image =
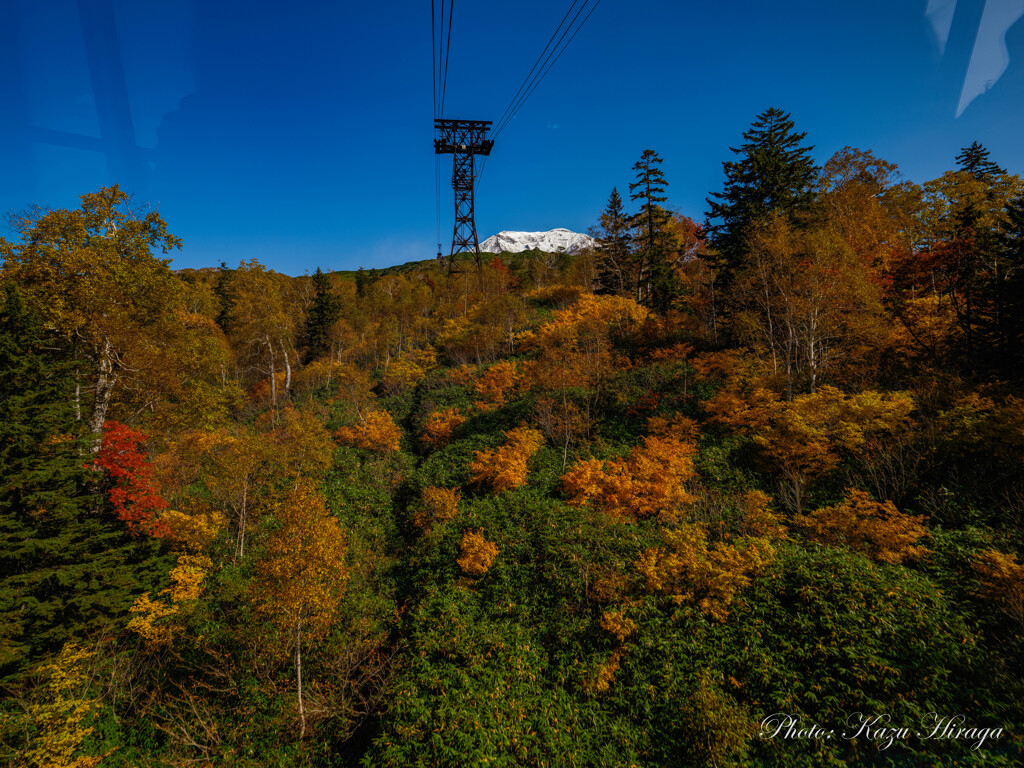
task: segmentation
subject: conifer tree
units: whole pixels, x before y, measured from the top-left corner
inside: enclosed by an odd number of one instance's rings
[[[961,171],[969,173],[977,179],[982,180],[1006,174],[1006,170],[997,165],[994,161],[990,160],[990,152],[978,142],[974,140],[970,147],[962,148],[956,159]]]
[[[612,189],[605,209],[600,216],[600,226],[596,232],[598,243],[596,251],[598,262],[598,279],[600,283],[600,292],[627,295],[631,293],[633,287],[630,278],[631,243],[629,217],[625,212],[622,199],[616,188]]]
[[[217,278],[214,284],[214,293],[219,302],[219,310],[215,321],[225,334],[229,333],[234,319],[234,309],[236,301],[231,285],[235,274],[235,270],[229,269],[225,261],[221,261]]]
[[[668,250],[664,228],[669,219],[668,212],[659,204],[666,201],[665,190],[667,184],[660,166],[662,159],[654,150],[645,149],[633,168],[636,173],[636,181],[630,184],[631,199],[641,203],[640,210],[631,217],[630,224],[637,232],[637,246],[634,252],[634,285],[638,302],[662,311],[668,307],[672,292],[671,270],[667,262]]]
[[[738,148],[729,148],[740,160],[722,162],[726,179],[723,191],[715,193],[707,199],[710,209],[707,214],[706,229],[711,246],[718,251],[727,283],[746,251],[746,239],[752,224],[772,212],[780,212],[792,219],[809,210],[814,200],[814,187],[818,170],[809,155],[814,146],[801,146],[806,134],[796,132],[789,114],[773,107],[758,115],[750,129],[742,134],[746,142]]]
[[[306,347],[305,363],[326,356],[330,349],[329,335],[332,327],[341,315],[341,300],[331,292],[330,279],[318,267],[312,279],[315,292],[314,298],[308,313],[304,331]]]
[[[22,672],[25,662],[57,650],[67,639],[108,629],[125,618],[134,596],[164,570],[156,559],[157,545],[147,538],[132,539],[125,526],[105,509],[96,513],[90,473],[85,467],[89,453],[83,421],[77,421],[74,407],[75,369],[81,364],[70,356],[61,339],[43,332],[39,319],[26,306],[15,286],[7,283],[0,305],[0,618],[0,680]]]
[[[998,287],[997,302],[1000,308],[999,356],[1011,376],[1018,380],[1024,378],[1024,198],[1017,198],[1008,202],[1005,208],[1006,217],[998,236],[998,242],[1004,277]]]

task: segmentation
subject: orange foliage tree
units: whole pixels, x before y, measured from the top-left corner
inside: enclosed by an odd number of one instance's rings
[[[643,445],[634,447],[628,457],[617,461],[581,460],[561,478],[567,502],[575,506],[593,503],[613,517],[629,521],[658,517],[664,520],[675,520],[681,508],[693,503],[694,499],[685,489],[685,483],[695,476],[692,458],[696,452],[694,425],[689,419],[678,418],[671,422],[661,419],[653,419],[648,423],[653,433],[644,438]]]
[[[505,432],[506,444],[496,449],[475,452],[473,461],[469,467],[472,474],[471,482],[479,484],[488,484],[496,492],[517,488],[525,484],[527,480],[529,459],[544,445],[544,436],[537,430],[523,426]]]
[[[424,445],[435,448],[448,444],[452,439],[456,430],[466,421],[466,417],[460,414],[456,407],[432,411],[425,420],[423,426],[423,433],[421,439]]]
[[[351,426],[339,428],[335,433],[334,437],[339,444],[352,446],[382,453],[398,451],[400,447],[401,430],[395,423],[390,413],[384,410],[376,410],[366,414],[358,424]]]
[[[897,564],[923,556],[929,550],[916,543],[928,533],[922,524],[923,516],[913,516],[900,513],[891,501],[875,502],[863,490],[849,489],[846,498],[838,504],[818,509],[807,515],[798,515],[793,518],[795,524],[805,529],[813,540],[833,546],[845,546],[879,562]]]
[[[480,398],[475,404],[481,411],[488,411],[503,406],[510,393],[514,391],[522,378],[515,362],[502,360],[487,368],[474,383],[474,388]]]

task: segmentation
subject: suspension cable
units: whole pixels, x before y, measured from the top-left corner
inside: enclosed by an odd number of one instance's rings
[[[536,89],[572,41],[600,3],[600,0],[596,0],[583,20],[573,28],[577,20],[588,5],[589,0],[584,0],[569,25],[563,32],[555,46],[548,54],[542,66],[542,70],[535,75],[533,81],[515,105],[512,110],[495,129],[492,135],[492,141],[498,136],[515,116],[528,98]],[[562,41],[571,30],[572,34],[562,45]]]
[[[441,112],[440,117],[444,117],[444,109],[446,90],[448,66],[450,48],[452,24],[453,6],[454,0],[450,0],[449,5],[448,31],[447,36],[447,42],[445,46],[444,61],[444,71],[442,83],[441,100]],[[444,35],[443,26],[443,0],[442,1],[442,36]]]

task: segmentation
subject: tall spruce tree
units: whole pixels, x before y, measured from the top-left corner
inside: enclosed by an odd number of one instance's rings
[[[1015,363],[1008,356],[1011,346],[1008,336],[1015,298],[1012,283],[1013,263],[1000,239],[1000,230],[1005,217],[1012,214],[1012,201],[1007,198],[1015,178],[1008,178],[1005,170],[991,160],[989,151],[976,140],[957,155],[958,172],[944,175],[940,181],[947,180],[946,196],[951,203],[944,226],[946,238],[940,249],[948,258],[947,272],[958,289],[952,295],[953,305],[964,334],[964,364],[970,373],[982,369],[1006,374]]]
[[[615,187],[610,195],[605,209],[600,216],[599,227],[593,232],[599,242],[596,249],[598,276],[600,284],[599,292],[627,295],[633,292],[631,277],[631,251],[630,220],[623,207],[623,200]]]
[[[737,148],[730,147],[731,152],[740,156],[740,160],[722,162],[726,179],[723,191],[714,193],[707,200],[709,207],[705,228],[710,245],[718,252],[727,283],[746,251],[746,239],[752,224],[772,212],[781,212],[794,221],[812,207],[818,169],[810,157],[813,146],[802,146],[806,133],[796,132],[789,114],[773,107],[758,115],[750,129],[743,133],[744,144]]]
[[[219,309],[215,321],[225,334],[229,333],[232,329],[236,300],[232,285],[236,270],[228,269],[226,262],[221,261],[219,271],[213,289],[219,303]]]
[[[664,161],[654,150],[645,149],[633,168],[636,173],[636,181],[629,185],[631,200],[640,202],[640,210],[631,217],[630,224],[636,233],[636,245],[633,252],[634,270],[634,284],[637,301],[663,312],[671,301],[673,280],[668,262],[668,247],[664,228],[669,219],[669,213],[659,204],[666,201],[665,190],[668,184],[659,165]]]
[[[139,592],[154,588],[167,570],[154,540],[130,537],[124,525],[105,510],[95,511],[93,472],[85,467],[91,459],[83,421],[77,421],[74,404],[76,360],[71,357],[64,339],[44,332],[37,317],[25,305],[15,285],[8,283],[0,300],[0,680],[20,674],[27,662],[59,649],[68,638],[110,631],[128,618],[128,609]]]
[[[341,301],[331,290],[330,278],[318,267],[312,278],[315,294],[309,310],[304,330],[306,349],[305,360],[307,364],[316,359],[326,356],[330,350],[329,336],[331,328],[341,315]]]
[[[961,153],[955,158],[960,170],[969,173],[977,179],[982,180],[997,176],[1005,175],[1006,171],[991,160],[989,151],[975,140],[970,147],[961,148]]]
[[[1024,379],[1024,197],[1008,201],[1005,207],[1006,217],[998,235],[998,244],[1003,270],[1003,277],[997,288],[996,304],[1000,308],[999,321],[998,355],[1006,373],[1018,381]]]

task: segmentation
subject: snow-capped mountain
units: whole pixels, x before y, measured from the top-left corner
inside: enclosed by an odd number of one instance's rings
[[[481,252],[498,253],[504,252],[515,253],[535,249],[550,253],[563,252],[575,254],[586,248],[593,247],[596,243],[595,239],[585,234],[576,233],[564,228],[558,228],[545,232],[531,232],[503,231],[485,240],[480,245]]]

